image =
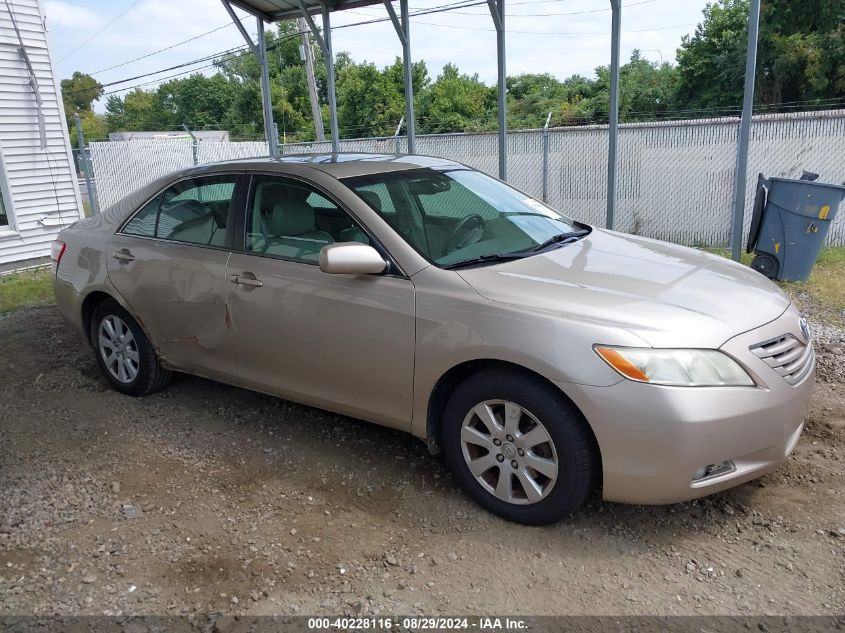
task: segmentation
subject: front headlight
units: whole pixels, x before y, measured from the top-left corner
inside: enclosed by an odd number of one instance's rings
[[[666,349],[594,346],[596,353],[615,370],[626,378],[636,381],[668,386],[754,386],[754,382],[742,367],[729,356],[717,350],[701,349]]]

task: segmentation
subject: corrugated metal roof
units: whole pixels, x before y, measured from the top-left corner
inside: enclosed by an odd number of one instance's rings
[[[302,17],[301,5],[297,0],[229,0],[230,4],[238,7],[264,19],[269,22],[291,19]],[[383,4],[382,0],[331,0],[324,2],[317,0],[301,0],[308,13],[320,13],[327,4],[331,11],[338,11],[377,4]]]

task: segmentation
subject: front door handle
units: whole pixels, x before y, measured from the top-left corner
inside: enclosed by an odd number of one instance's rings
[[[239,275],[237,274],[230,275],[230,281],[233,283],[253,287],[259,287],[263,286],[263,282],[257,279],[253,273],[245,272]]]
[[[113,253],[113,258],[119,261],[124,262],[130,262],[135,259],[129,250],[124,248]]]

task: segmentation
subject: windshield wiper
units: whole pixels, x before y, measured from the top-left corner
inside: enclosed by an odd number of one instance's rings
[[[584,229],[580,230],[561,233],[553,236],[544,242],[533,248],[528,252],[537,253],[557,244],[561,245],[575,241],[589,234],[591,230]]]
[[[512,253],[490,254],[482,255],[478,257],[460,261],[440,266],[444,269],[450,269],[477,264],[508,261],[523,258],[529,256],[530,253],[521,252],[523,253]]]

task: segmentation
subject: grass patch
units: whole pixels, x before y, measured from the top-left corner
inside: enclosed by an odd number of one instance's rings
[[[53,278],[52,267],[46,267],[34,270],[18,272],[0,276],[0,314],[4,314],[21,308],[52,303],[53,299],[52,278]]]
[[[821,308],[824,312],[826,317],[834,319],[841,324],[845,324],[845,247],[830,247],[822,250],[815,266],[807,282],[780,282],[781,287],[793,297],[799,294],[807,295],[813,304]]]

